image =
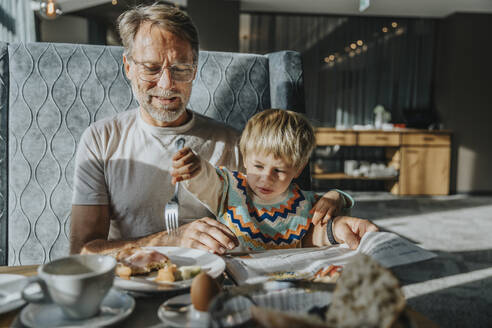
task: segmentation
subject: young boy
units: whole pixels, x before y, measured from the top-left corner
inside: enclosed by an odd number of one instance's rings
[[[217,218],[222,223],[229,227],[239,239],[242,248],[251,250],[302,247],[304,240],[309,239],[309,245],[320,246],[336,243],[331,230],[332,222],[323,222],[313,225],[311,211],[318,198],[314,192],[301,190],[292,180],[298,177],[308,162],[315,145],[315,137],[313,128],[303,116],[292,111],[269,109],[254,115],[247,123],[240,140],[240,148],[243,158],[246,175],[239,172],[231,171],[224,167],[215,168],[208,162],[200,158],[188,148],[184,148],[173,156],[173,182],[182,181],[185,188],[199,199]],[[344,197],[345,208],[353,207],[353,200],[349,195],[340,192]],[[187,172],[186,174],[178,173],[181,168]]]

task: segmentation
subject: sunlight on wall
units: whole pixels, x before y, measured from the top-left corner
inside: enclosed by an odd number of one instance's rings
[[[477,156],[476,152],[472,149],[462,146],[458,147],[457,162],[457,190],[464,192],[472,191],[477,188],[474,185],[475,167],[476,169]]]

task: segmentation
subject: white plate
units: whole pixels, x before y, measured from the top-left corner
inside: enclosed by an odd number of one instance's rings
[[[6,313],[22,306],[26,303],[21,297],[20,293],[27,283],[27,279],[24,275],[10,274],[0,274],[0,314]],[[40,291],[39,286],[33,285],[26,289],[26,293],[31,294],[36,293]]]
[[[208,313],[205,313],[194,310],[191,304],[191,299],[190,294],[183,294],[171,298],[162,304],[158,309],[158,315],[159,319],[167,325],[173,327],[181,327],[185,328],[196,327],[207,327],[209,318]],[[190,304],[188,312],[180,313],[181,312],[169,311],[164,308],[164,304],[171,303]]]
[[[74,320],[65,318],[60,307],[53,303],[31,303],[24,308],[21,312],[20,317],[21,322],[26,326],[34,328],[39,328],[48,327],[52,328],[67,327],[97,327],[109,325],[118,322],[122,320],[131,314],[135,306],[135,300],[130,296],[125,293],[112,288],[101,303],[101,310],[99,314],[91,318],[80,320]]]
[[[196,265],[200,266],[202,270],[207,272],[207,274],[214,278],[218,277],[225,269],[225,261],[219,256],[202,250],[177,247],[147,247],[145,248],[155,250],[169,257],[172,263],[176,264],[178,266],[185,266]],[[137,292],[166,292],[189,288],[190,287],[192,279],[180,282],[180,286],[174,286],[164,287],[147,284],[136,281],[128,280],[116,277],[114,281],[114,286],[126,290]],[[155,274],[150,276],[141,276],[151,281],[155,278]]]
[[[20,292],[23,286],[19,285],[19,291],[5,291],[5,289],[0,290],[0,314],[6,313],[19,307],[25,304],[25,301],[21,298],[16,298],[15,300],[5,303],[3,300],[10,295],[15,292]],[[0,274],[0,284],[8,284],[17,282],[20,284],[22,280],[27,280],[25,276],[13,274]]]

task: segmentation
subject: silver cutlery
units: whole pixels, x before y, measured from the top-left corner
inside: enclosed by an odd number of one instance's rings
[[[178,198],[179,182],[176,182],[173,198],[165,205],[164,211],[166,230],[169,235],[173,236],[177,236],[179,223],[179,203]],[[175,143],[176,152],[180,150],[184,147],[185,142],[184,138],[179,138]]]

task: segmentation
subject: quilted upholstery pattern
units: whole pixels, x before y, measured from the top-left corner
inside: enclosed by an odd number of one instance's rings
[[[214,52],[201,52],[199,60],[200,65],[197,72],[189,107],[194,110],[233,126],[238,129],[242,129],[249,118],[257,112],[270,107],[268,60],[265,56]]]
[[[42,263],[67,254],[68,247],[73,167],[77,144],[82,133],[88,125],[94,121],[137,106],[132,94],[130,85],[124,74],[121,58],[123,48],[117,47],[41,43],[21,43],[8,45],[8,56],[5,56],[6,44],[0,42],[0,97],[1,101],[0,166],[1,172],[0,195],[4,200],[0,218],[0,255],[5,254],[5,246],[8,245],[8,265]],[[268,56],[212,52],[200,52],[197,78],[194,83],[190,106],[194,110],[241,129],[251,115],[278,102],[270,99],[272,83],[269,78],[271,67]],[[287,97],[285,84],[283,88],[276,88],[275,94],[279,99],[286,98],[285,107],[303,111],[304,100]],[[302,91],[302,75],[300,64],[286,69],[295,71],[286,74],[295,77],[287,82]],[[289,56],[300,58],[298,53],[289,52]],[[8,144],[8,160],[5,159],[5,149]],[[8,70],[10,79],[5,78]],[[8,236],[5,229],[8,225]]]
[[[271,105],[272,108],[287,109],[302,113],[305,113],[304,91],[303,82],[303,75],[301,58],[298,52],[290,51],[281,51],[265,55],[269,58]]]

